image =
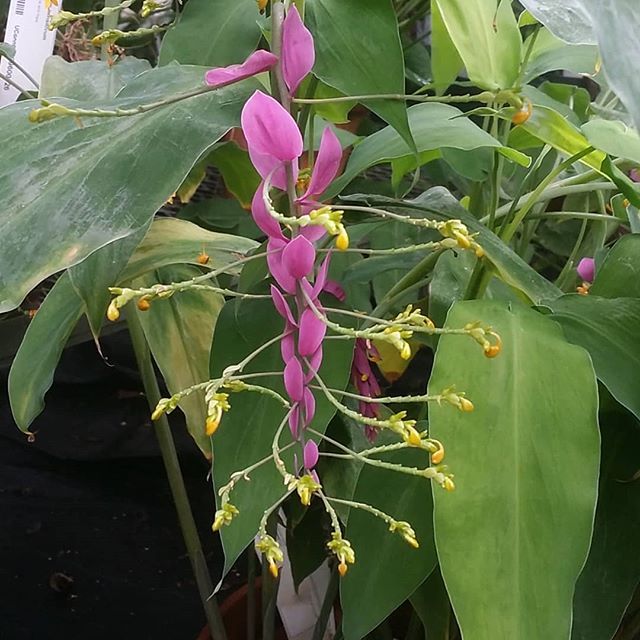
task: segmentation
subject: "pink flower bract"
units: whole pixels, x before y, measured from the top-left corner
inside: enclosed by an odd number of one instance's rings
[[[278,59],[274,54],[264,50],[258,50],[253,53],[241,64],[236,64],[225,67],[214,68],[206,72],[205,77],[206,84],[210,86],[220,88],[229,85],[270,69],[277,63]]]
[[[293,3],[288,11],[282,26],[282,70],[285,82],[292,96],[304,78],[311,70],[315,61],[315,56],[313,36],[305,26],[295,5]]]

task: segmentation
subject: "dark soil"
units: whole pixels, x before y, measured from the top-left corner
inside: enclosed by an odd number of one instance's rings
[[[133,639],[194,640],[205,621],[177,521],[164,471],[126,333],[106,337],[102,347],[112,366],[103,362],[90,342],[67,349],[46,400],[46,408],[33,426],[37,438],[31,445],[12,422],[6,391],[6,370],[1,371],[0,424],[0,640],[70,640]],[[186,481],[214,581],[218,581],[223,556],[210,528],[214,507],[211,485],[207,481],[208,466],[185,431],[175,411],[174,431]]]

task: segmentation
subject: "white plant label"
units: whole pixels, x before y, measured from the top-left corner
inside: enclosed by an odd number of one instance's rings
[[[5,41],[16,48],[16,60],[34,79],[39,80],[46,58],[52,54],[55,41],[55,31],[48,31],[49,18],[61,10],[62,0],[58,2],[59,7],[53,4],[47,9],[44,0],[11,0],[8,20],[5,32]],[[0,74],[10,79],[23,88],[29,90],[35,90],[33,83],[12,63],[3,57],[0,61]],[[21,92],[5,80],[0,79],[0,107],[16,102]]]

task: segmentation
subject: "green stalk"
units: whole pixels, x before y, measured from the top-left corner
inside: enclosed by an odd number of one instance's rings
[[[119,16],[119,11],[115,11],[105,16],[103,22],[103,30],[107,31],[108,30],[117,28]],[[106,43],[101,46],[101,54],[100,56],[102,60],[107,60],[109,55],[108,51],[109,47],[109,43]],[[114,8],[120,4],[119,0],[105,0],[105,9]]]
[[[227,640],[223,621],[215,599],[212,595],[214,590],[192,512],[167,416],[163,415],[155,423],[155,431],[165,468],[183,537],[192,566],[201,599],[213,640]],[[136,312],[128,313],[127,322],[136,358],[148,403],[151,408],[156,406],[161,396],[152,362],[151,356],[144,333]]]

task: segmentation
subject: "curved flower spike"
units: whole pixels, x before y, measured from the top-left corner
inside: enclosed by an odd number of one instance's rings
[[[275,55],[265,50],[258,50],[253,53],[241,64],[236,64],[225,67],[220,67],[212,69],[206,72],[205,77],[206,84],[210,86],[220,88],[232,84],[270,69],[277,63],[278,59]]]
[[[309,470],[313,469],[317,463],[319,458],[319,453],[317,444],[313,440],[309,440],[305,445],[303,455],[304,463],[304,467]]]
[[[294,94],[303,79],[311,70],[315,61],[315,56],[313,36],[305,26],[295,5],[293,3],[288,11],[282,26],[282,69],[285,82],[289,90],[290,95]]]
[[[595,275],[595,262],[593,258],[588,257],[581,259],[576,269],[579,276],[583,281],[588,282],[593,282]]]

